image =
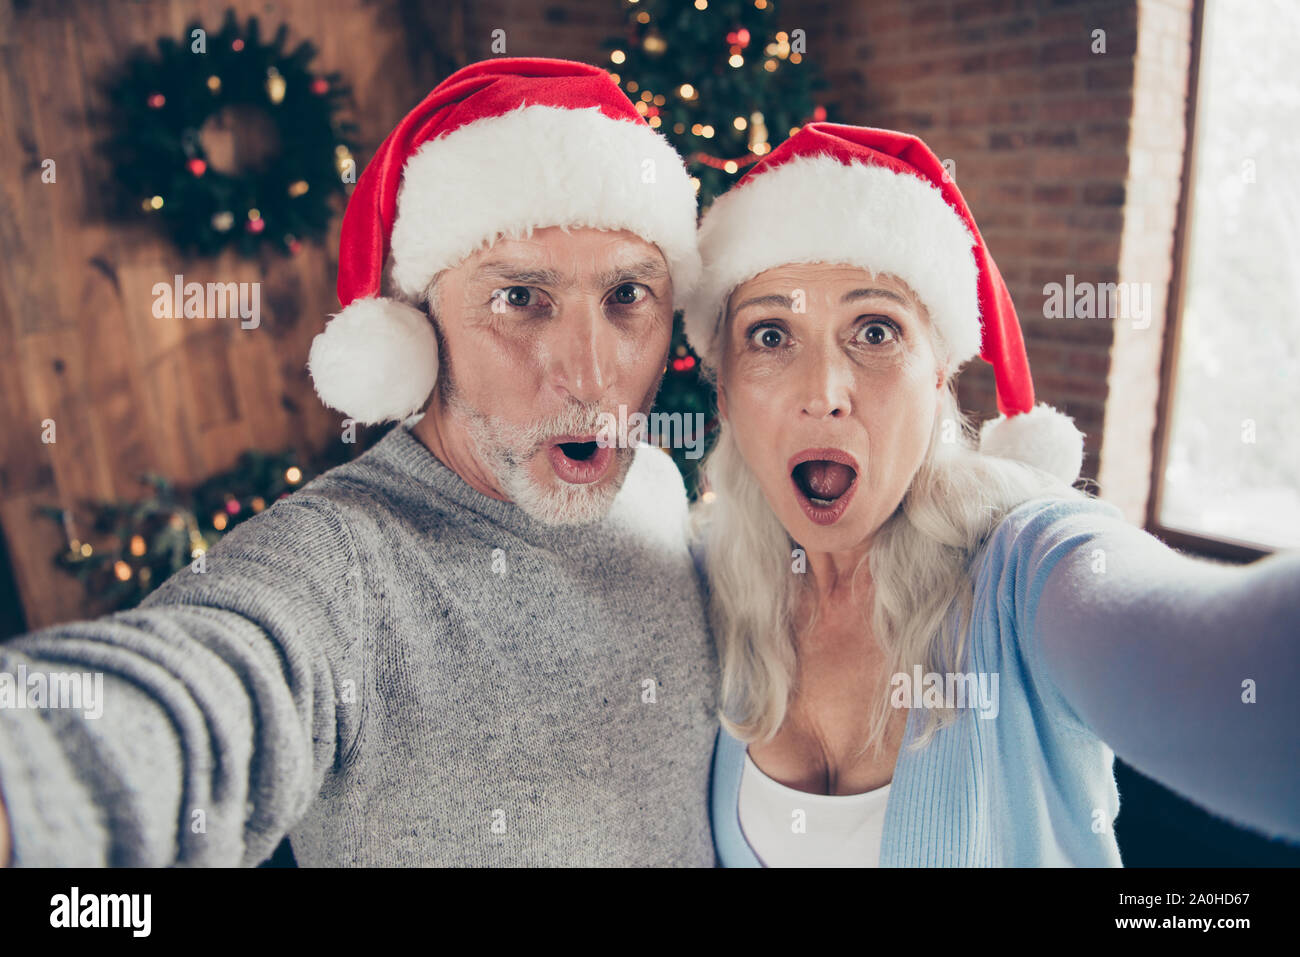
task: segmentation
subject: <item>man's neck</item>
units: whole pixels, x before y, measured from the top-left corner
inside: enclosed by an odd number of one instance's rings
[[[410,431],[436,458],[453,471],[464,481],[481,494],[502,501],[511,501],[497,487],[495,480],[474,454],[467,436],[463,430],[448,422],[439,398],[435,395],[425,413]]]

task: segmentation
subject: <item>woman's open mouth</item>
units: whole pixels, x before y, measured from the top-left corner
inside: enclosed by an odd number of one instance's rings
[[[611,446],[600,447],[595,436],[560,436],[548,449],[548,456],[553,469],[561,480],[573,484],[589,484],[597,481],[604,476],[614,458],[615,449]]]
[[[847,508],[857,487],[858,468],[856,460],[849,454],[837,449],[806,449],[792,457],[789,464],[791,479],[801,505],[811,521],[820,525],[830,525],[837,521]]]

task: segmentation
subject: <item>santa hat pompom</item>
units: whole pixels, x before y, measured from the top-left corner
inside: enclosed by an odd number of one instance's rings
[[[982,424],[978,449],[983,453],[1024,462],[1044,470],[1071,485],[1078,479],[1082,465],[1084,436],[1075,426],[1071,417],[1042,402],[1029,411],[1009,416],[1001,415]]]
[[[438,366],[437,340],[427,315],[407,303],[387,298],[360,298],[335,315],[311,345],[308,367],[318,394],[326,406],[340,410],[360,424],[376,424],[394,419],[401,420],[422,409],[436,381]]]
[[[323,403],[366,425],[404,418],[423,407],[437,377],[437,344],[428,319],[405,302],[419,302],[434,278],[504,236],[530,235],[533,229],[557,226],[630,231],[658,247],[666,259],[676,295],[686,296],[701,272],[696,241],[696,195],[682,158],[661,134],[653,129],[607,70],[579,62],[540,58],[491,58],[455,71],[399,122],[373,155],[349,197],[340,232],[337,291],[343,308],[312,346],[309,366]],[[391,286],[404,301],[381,298],[386,263],[391,259]],[[645,168],[656,171],[647,183]]]
[[[1021,330],[1011,294],[954,179],[933,151],[916,136],[890,130],[817,122],[807,124],[762,158],[705,213],[699,232],[706,281],[686,305],[685,333],[706,366],[716,366],[720,357],[714,354],[728,297],[743,281],[786,263],[842,263],[893,275],[907,283],[925,306],[955,368],[976,354],[993,366],[999,415],[980,429],[980,452],[1027,463],[1073,484],[1082,470],[1083,437],[1068,415],[1036,400]],[[765,211],[782,206],[781,230],[753,233]]]

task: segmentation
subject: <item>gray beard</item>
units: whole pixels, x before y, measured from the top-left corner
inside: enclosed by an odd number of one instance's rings
[[[615,473],[613,478],[589,484],[571,484],[556,477],[547,485],[538,484],[530,473],[529,464],[557,435],[598,433],[601,424],[598,417],[603,410],[598,403],[584,403],[574,399],[559,415],[520,426],[483,412],[463,399],[448,375],[443,374],[439,381],[440,395],[449,413],[463,425],[480,461],[494,477],[501,491],[528,515],[548,525],[585,525],[599,521],[607,514],[624,483],[635,456],[635,448],[615,447]]]

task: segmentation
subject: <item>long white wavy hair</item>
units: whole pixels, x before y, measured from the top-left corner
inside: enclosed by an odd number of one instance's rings
[[[872,592],[862,602],[864,628],[870,628],[887,659],[879,687],[862,691],[875,713],[859,755],[883,745],[890,714],[890,678],[921,664],[924,673],[963,673],[973,594],[971,566],[983,543],[1005,515],[1019,504],[1039,497],[1080,498],[1086,495],[1034,466],[978,452],[976,431],[957,404],[954,374],[943,387],[927,454],[897,508],[875,535],[862,561],[868,562]],[[744,741],[770,741],[781,727],[799,679],[795,634],[816,628],[816,621],[795,621],[802,590],[812,588],[808,575],[793,572],[793,549],[799,547],[778,519],[736,444],[731,426],[724,421],[717,442],[702,465],[713,501],[695,507],[695,531],[704,544],[711,620],[721,657],[720,721],[730,734]],[[954,710],[930,709],[913,749],[926,745],[935,732],[958,718]],[[942,359],[943,342],[935,341],[936,353]],[[716,369],[704,370],[716,382]]]

